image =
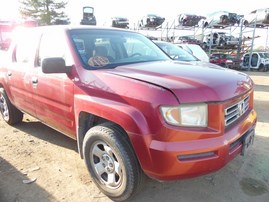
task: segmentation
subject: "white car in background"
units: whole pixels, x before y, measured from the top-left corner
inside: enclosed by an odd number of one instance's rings
[[[248,14],[244,16],[244,25],[247,26],[252,25],[250,24],[255,24],[256,21],[256,26],[261,27],[262,27],[269,24],[269,8],[261,8],[263,9],[259,9],[255,10]]]
[[[200,60],[204,62],[209,62],[209,57],[205,51],[201,48],[201,46],[194,44],[175,44],[178,46],[187,51],[196,57]]]
[[[248,53],[244,54],[242,59],[242,63],[240,65],[242,70],[250,68],[250,70],[267,71],[269,70],[269,53],[267,52],[253,52],[252,54]]]

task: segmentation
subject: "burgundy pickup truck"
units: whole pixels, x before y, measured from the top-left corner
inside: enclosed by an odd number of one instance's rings
[[[148,38],[138,33],[119,29],[109,29],[86,26],[77,27],[63,26],[48,26],[50,27],[29,28],[17,34],[4,58],[1,59],[0,74],[0,108],[3,119],[10,125],[22,122],[24,113],[30,114],[49,126],[76,140],[80,156],[84,159],[87,167],[94,181],[101,191],[113,200],[120,201],[126,200],[134,195],[143,184],[144,174],[158,180],[172,180],[192,177],[212,172],[221,168],[239,154],[245,155],[254,138],[256,122],[256,113],[253,107],[253,83],[249,76],[245,74],[205,63],[191,63],[172,60]]]

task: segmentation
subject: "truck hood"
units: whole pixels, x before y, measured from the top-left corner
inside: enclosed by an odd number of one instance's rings
[[[223,68],[213,64],[205,62],[189,62],[167,61],[162,61],[158,62],[151,62],[121,66],[114,69],[109,73],[130,78],[148,83],[154,85],[159,86],[171,91],[178,99],[182,103],[201,102],[224,101],[243,94],[253,88],[253,83],[249,76],[243,73]]]

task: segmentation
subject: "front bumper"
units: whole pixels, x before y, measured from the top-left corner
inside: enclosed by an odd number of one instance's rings
[[[244,136],[246,136],[255,129],[257,118],[256,113],[253,109],[246,118],[238,123],[227,129],[223,135],[218,137],[207,139],[203,139],[181,142],[164,142],[152,140],[150,146],[150,154],[153,165],[151,170],[146,170],[145,173],[151,177],[160,180],[171,180],[194,177],[216,171],[220,169],[242,152]]]

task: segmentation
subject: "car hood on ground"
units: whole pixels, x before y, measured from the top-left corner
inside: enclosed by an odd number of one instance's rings
[[[181,103],[200,102],[205,102],[224,101],[243,94],[250,90],[253,86],[253,83],[249,76],[243,73],[219,67],[219,66],[205,62],[189,62],[167,61],[162,61],[158,62],[151,62],[129,65],[118,67],[109,72],[114,74],[146,82],[172,91],[177,97]]]

